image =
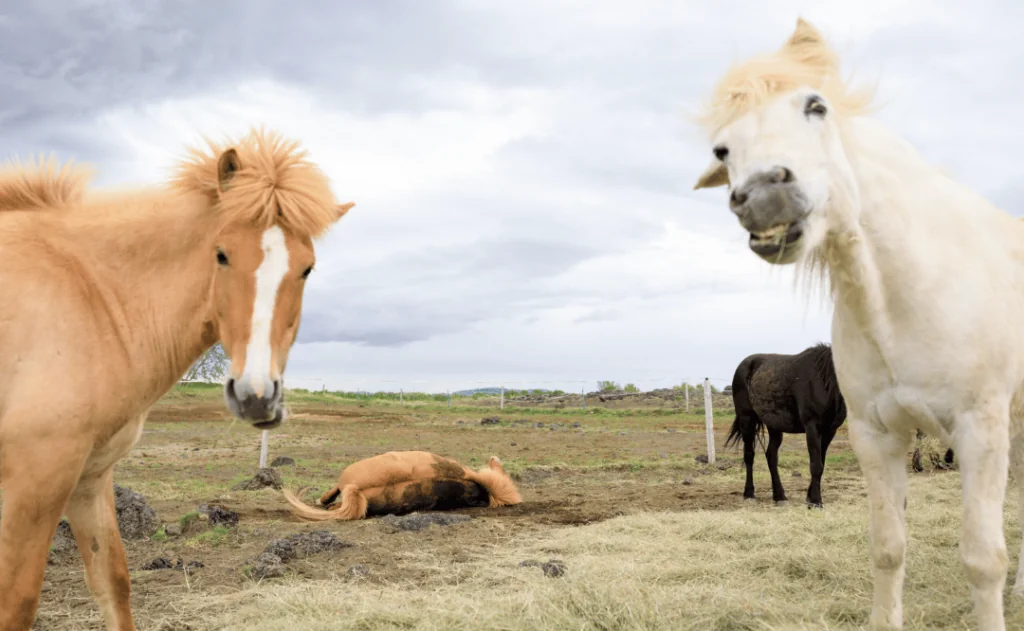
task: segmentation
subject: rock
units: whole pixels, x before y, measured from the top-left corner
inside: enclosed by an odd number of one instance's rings
[[[199,506],[198,511],[201,516],[205,516],[211,526],[221,525],[227,527],[234,527],[238,525],[239,519],[239,514],[235,512],[218,505],[210,505],[204,504]]]
[[[574,422],[572,425],[573,428],[578,428],[582,427],[582,424],[579,422]]]
[[[412,513],[404,516],[386,515],[381,521],[385,527],[393,531],[423,531],[431,525],[444,526],[471,521],[471,516],[449,513]]]
[[[154,509],[149,506],[144,497],[128,488],[114,484],[116,516],[120,533],[122,539],[145,539],[154,534],[159,528],[160,524]]]
[[[703,454],[700,454],[695,457],[695,461],[698,463],[702,464],[706,464],[708,463],[708,459],[707,455]]]
[[[801,478],[802,476],[802,474],[798,471],[794,471],[796,470],[792,471],[792,477],[797,478]]]
[[[171,537],[179,537],[182,533],[182,527],[180,523],[175,522],[171,523],[165,524],[164,528],[165,534]]]
[[[668,428],[666,431],[669,433],[676,433],[679,431],[675,428]]]
[[[47,561],[50,564],[59,564],[67,562],[77,557],[77,545],[73,533],[67,520],[62,519],[59,523],[52,542]]]
[[[265,552],[259,555],[252,563],[249,569],[249,574],[253,579],[260,580],[284,576],[285,568],[280,557],[271,553]]]
[[[692,480],[690,479],[684,479],[682,482],[682,484],[688,486],[693,484]]]
[[[292,466],[296,464],[294,459],[290,457],[286,456],[279,456],[272,461],[270,465],[271,467]]]
[[[204,565],[201,561],[195,560],[188,562],[186,565],[180,556],[175,563],[172,563],[169,558],[163,557],[157,557],[142,566],[140,569],[145,570],[173,570],[182,571],[186,569],[192,570],[204,567]]]
[[[545,426],[544,422],[536,422],[534,425],[535,428],[544,428]]]
[[[277,557],[283,562],[287,562],[314,554],[352,547],[352,544],[342,541],[329,531],[325,530],[307,532],[294,534],[287,537],[273,540],[266,547],[264,554],[271,554]]]
[[[480,420],[480,425],[499,425],[501,422],[501,418],[494,416],[486,417]]]
[[[356,564],[348,567],[348,572],[349,576],[354,578],[363,577],[369,575],[370,571],[368,567],[364,564]]]
[[[560,577],[564,575],[567,569],[565,564],[561,560],[551,559],[544,563],[534,560],[527,560],[520,563],[520,567],[541,567],[544,574],[549,577]]]
[[[510,445],[511,446],[515,447],[516,445],[517,447],[517,443],[515,442],[511,442]]]
[[[283,488],[283,481],[279,473],[274,468],[263,468],[258,470],[253,478],[241,482],[232,487],[233,490],[257,490],[269,487],[279,490]]]

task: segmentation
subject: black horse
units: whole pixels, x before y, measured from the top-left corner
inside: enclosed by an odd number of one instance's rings
[[[820,484],[827,450],[837,431],[846,419],[847,409],[837,381],[830,345],[819,344],[794,355],[774,354],[755,354],[747,357],[739,365],[734,375],[732,393],[736,416],[725,447],[743,439],[746,473],[745,498],[754,500],[753,468],[755,440],[760,439],[763,445],[763,435],[766,429],[769,438],[765,454],[771,475],[774,501],[778,504],[788,502],[778,472],[778,452],[784,433],[805,434],[809,453],[811,481],[807,493],[808,507],[822,507]]]

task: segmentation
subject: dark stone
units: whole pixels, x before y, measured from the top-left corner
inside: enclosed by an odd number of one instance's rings
[[[700,454],[695,457],[695,461],[698,463],[703,464],[707,464],[708,462],[708,456],[704,454]]]
[[[287,537],[273,540],[266,547],[264,554],[271,554],[279,558],[282,562],[286,562],[319,553],[352,547],[352,544],[342,541],[329,531],[325,530],[293,534]]]
[[[116,516],[121,537],[128,540],[137,539],[144,539],[156,533],[160,526],[155,510],[149,506],[144,497],[128,488],[114,484]]]
[[[444,526],[471,521],[471,516],[449,513],[413,513],[403,516],[387,515],[381,520],[385,527],[394,531],[421,531],[426,529],[431,525]]]
[[[501,418],[494,416],[486,417],[480,420],[480,425],[499,425],[501,422]]]
[[[560,577],[564,575],[567,569],[565,564],[561,560],[551,559],[544,563],[534,560],[528,560],[520,562],[520,567],[540,567],[545,575],[549,577]]]
[[[370,571],[368,567],[364,564],[356,564],[348,567],[348,575],[354,578],[363,577],[369,575]]]
[[[260,580],[284,576],[285,568],[280,557],[271,553],[265,552],[259,555],[252,563],[249,569],[249,574],[253,579]]]
[[[186,569],[192,570],[204,567],[204,565],[201,561],[195,560],[189,562],[185,564],[182,558],[178,558],[174,564],[167,557],[157,557],[142,566],[140,569],[145,570],[173,570],[182,571]]]
[[[235,512],[218,505],[209,505],[203,504],[198,507],[198,513],[207,516],[209,524],[212,526],[220,525],[228,527],[234,527],[238,525],[239,519],[239,514]]]
[[[271,467],[292,466],[296,464],[294,459],[290,457],[286,456],[279,456],[272,461],[270,465]]]
[[[48,564],[59,564],[67,562],[78,557],[77,550],[77,545],[68,521],[63,518],[59,523],[51,544],[51,548],[48,557]]]
[[[258,470],[253,478],[241,482],[232,487],[233,490],[257,490],[269,487],[279,490],[283,488],[283,481],[279,473],[274,468],[264,468]]]

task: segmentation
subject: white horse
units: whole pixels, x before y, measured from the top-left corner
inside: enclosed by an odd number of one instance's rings
[[[905,521],[907,494],[906,452],[917,428],[954,446],[962,470],[963,520],[961,553],[981,630],[1004,630],[1003,591],[1009,560],[1001,521],[1011,452],[1020,453],[1024,414],[1024,225],[925,161],[907,142],[866,116],[871,94],[853,91],[840,77],[837,58],[817,29],[800,19],[793,34],[780,50],[732,66],[719,83],[701,121],[711,137],[714,159],[694,188],[729,185],[729,205],[750,237],[750,249],[767,261],[778,264],[800,263],[827,282],[835,304],[832,328],[835,368],[850,411],[849,436],[867,482],[871,521],[870,544],[874,573],[872,627],[902,628],[902,597],[907,543]],[[1024,565],[1018,570],[1015,594],[1024,594]],[[1024,474],[1015,456],[1015,473]]]

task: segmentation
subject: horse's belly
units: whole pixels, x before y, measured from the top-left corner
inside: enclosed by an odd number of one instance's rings
[[[94,448],[87,461],[82,477],[86,478],[102,474],[124,457],[134,448],[141,438],[145,420],[146,413],[135,417],[124,425],[102,444]]]

